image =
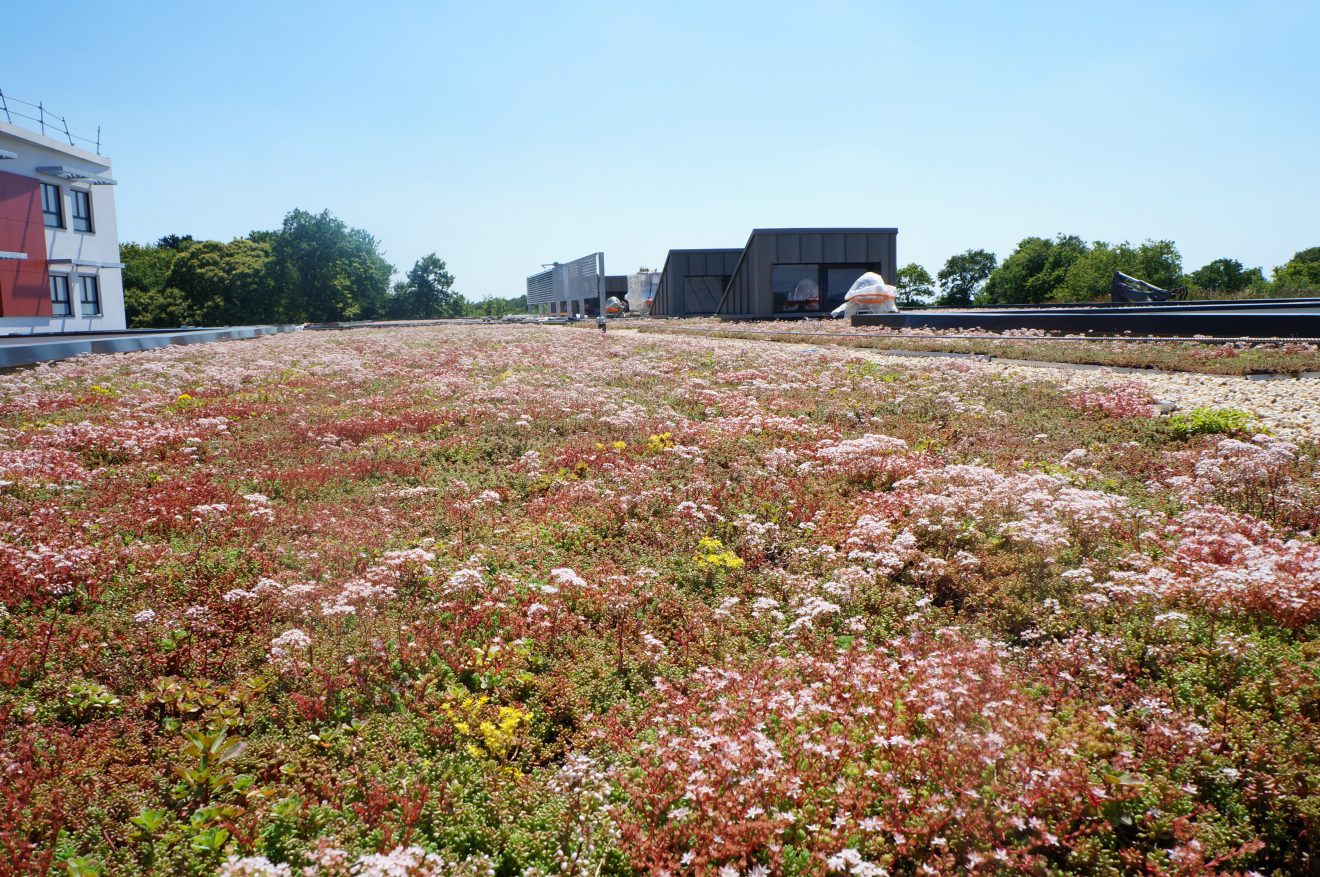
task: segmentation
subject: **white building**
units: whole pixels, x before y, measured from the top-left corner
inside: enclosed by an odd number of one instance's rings
[[[10,123],[0,112],[0,335],[42,332],[120,330],[126,328],[122,276],[110,159]]]

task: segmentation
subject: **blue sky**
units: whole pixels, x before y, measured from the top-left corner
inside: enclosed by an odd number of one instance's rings
[[[6,4],[0,89],[51,106],[79,133],[102,126],[106,153],[114,159],[121,240],[148,241],[170,232],[223,239],[277,226],[288,209],[326,209],[376,235],[400,272],[431,250],[445,258],[467,296],[516,295],[539,264],[604,250],[610,274],[660,265],[669,247],[741,246],[753,226],[898,226],[900,262],[918,261],[934,273],[950,254],[975,246],[1006,256],[1023,236],[1070,232],[1091,240],[1174,239],[1189,270],[1223,255],[1271,270],[1299,249],[1320,244],[1320,4],[1312,2],[778,2],[429,2],[296,0],[160,3],[126,1]]]

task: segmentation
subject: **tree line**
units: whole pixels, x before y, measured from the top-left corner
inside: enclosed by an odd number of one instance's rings
[[[454,289],[455,280],[443,260],[433,253],[418,259],[402,281],[390,283],[396,268],[383,256],[376,238],[364,230],[351,227],[328,211],[292,210],[277,231],[260,230],[228,242],[195,239],[190,235],[168,235],[151,244],[126,243],[121,246],[127,323],[134,328],[437,318],[468,316],[494,316],[525,311],[525,297],[469,301]]]
[[[1026,237],[1001,264],[989,250],[971,249],[951,256],[933,279],[924,267],[913,262],[898,269],[899,305],[931,303],[944,306],[1077,302],[1107,299],[1115,270],[1167,289],[1187,288],[1191,297],[1284,297],[1320,293],[1320,246],[1303,250],[1275,270],[1268,281],[1260,267],[1245,268],[1238,259],[1219,258],[1189,273],[1184,273],[1181,255],[1172,240],[1148,240],[1140,244],[1095,242],[1089,244],[1077,235],[1058,234],[1055,238]]]

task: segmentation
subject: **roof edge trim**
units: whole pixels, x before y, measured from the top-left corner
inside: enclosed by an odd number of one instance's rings
[[[895,227],[861,227],[853,228],[847,227],[835,228],[761,228],[753,229],[752,234],[811,234],[834,233],[866,233],[897,234],[899,230]]]

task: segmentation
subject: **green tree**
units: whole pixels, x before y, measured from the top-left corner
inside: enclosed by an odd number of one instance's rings
[[[488,297],[474,302],[464,300],[464,315],[472,317],[498,317],[510,314],[523,314],[527,311],[526,294],[520,296],[507,298]]]
[[[396,318],[431,319],[463,316],[465,302],[461,295],[453,290],[454,278],[447,270],[446,263],[433,252],[417,260],[404,282],[395,286],[387,308],[389,316]]]
[[[1174,242],[1169,240],[1147,240],[1137,247],[1132,271],[1125,272],[1162,288],[1171,290],[1181,286],[1183,274],[1182,257]]]
[[[237,239],[226,244],[216,241],[197,242],[178,253],[166,279],[166,286],[179,290],[198,325],[244,325],[271,322],[277,318],[271,271],[271,246],[246,239]]]
[[[1055,290],[1052,298],[1059,301],[1084,301],[1109,296],[1114,271],[1122,270],[1120,253],[1106,242],[1096,241],[1089,251],[1077,260],[1070,269],[1063,285]]]
[[[130,290],[158,290],[164,288],[166,277],[177,253],[173,250],[150,244],[140,244],[129,242],[120,245],[120,260],[123,265],[122,274],[123,283],[126,293]]]
[[[1114,272],[1119,271],[1165,289],[1172,289],[1180,285],[1182,276],[1181,256],[1172,241],[1147,240],[1137,247],[1125,242],[1115,245],[1100,241],[1095,242],[1088,251],[1080,255],[1068,270],[1065,282],[1055,289],[1051,297],[1060,301],[1085,301],[1101,299],[1109,295]]]
[[[1320,247],[1313,247],[1298,252],[1284,265],[1276,268],[1273,281],[1274,291],[1282,293],[1301,291],[1313,292],[1320,291]]]
[[[935,294],[934,280],[923,266],[916,263],[910,263],[898,269],[896,280],[896,286],[898,290],[898,297],[897,304],[901,306],[910,306],[924,303],[932,299]]]
[[[164,250],[179,251],[185,249],[195,242],[194,236],[190,235],[166,234],[157,241],[156,248]]]
[[[192,311],[185,297],[181,291],[171,288],[125,291],[126,322],[129,328],[178,328],[197,324]]]
[[[377,240],[364,230],[349,227],[327,210],[317,214],[295,209],[286,216],[281,229],[271,246],[272,268],[280,318],[293,322],[328,322],[376,318],[384,315],[393,268],[379,252]]]
[[[127,323],[130,328],[171,328],[191,324],[193,320],[191,313],[179,290],[167,289],[166,280],[177,253],[177,248],[165,247],[163,238],[161,243],[151,244],[123,243],[120,248]]]
[[[994,254],[982,249],[970,249],[964,252],[950,257],[938,274],[941,293],[937,303],[946,306],[965,306],[971,304],[995,269],[998,261]]]
[[[1001,304],[1041,303],[1051,298],[1056,290],[1063,285],[1071,267],[1089,249],[1081,237],[1059,233],[1054,240],[1038,237],[1029,237],[1022,240],[1012,254],[995,270],[986,283],[982,298],[987,302]]]
[[[1238,292],[1264,283],[1263,273],[1260,268],[1245,269],[1239,260],[1221,257],[1190,273],[1186,279],[1189,286],[1204,290],[1219,293]]]

